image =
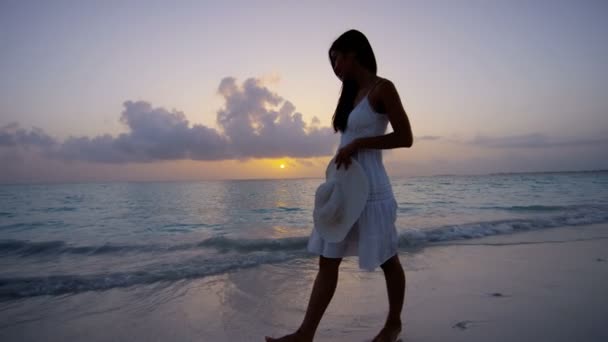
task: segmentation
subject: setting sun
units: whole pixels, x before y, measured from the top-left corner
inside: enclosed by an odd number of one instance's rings
[[[285,164],[280,164],[279,168],[280,167],[282,169],[286,168],[285,167]]]

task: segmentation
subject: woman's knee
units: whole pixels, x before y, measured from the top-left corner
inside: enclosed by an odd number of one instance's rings
[[[401,267],[401,265],[399,259],[398,253],[397,253],[391,257],[382,264],[381,263],[381,268],[385,270],[387,269],[391,269],[395,267]]]
[[[342,260],[342,258],[329,258],[322,255],[320,255],[319,258],[319,266],[321,270],[337,270]]]

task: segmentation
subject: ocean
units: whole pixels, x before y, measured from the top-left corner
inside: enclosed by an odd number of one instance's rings
[[[194,182],[130,182],[69,184],[0,185],[0,308],[24,299],[40,296],[58,296],[154,284],[171,284],[268,264],[277,264],[318,257],[305,251],[311,228],[315,188],[323,181],[318,179],[198,181]],[[454,175],[390,178],[398,204],[397,224],[400,238],[400,249],[415,253],[415,249],[439,241],[458,240],[523,231],[608,222],[608,171],[583,172],[513,173],[482,175]]]

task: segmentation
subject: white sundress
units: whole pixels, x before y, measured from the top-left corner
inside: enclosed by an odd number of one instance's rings
[[[307,244],[307,251],[330,258],[339,258],[347,256],[358,256],[359,268],[366,271],[373,271],[398,252],[398,233],[395,225],[398,206],[393,193],[390,181],[383,164],[381,149],[360,149],[351,155],[363,168],[368,178],[370,193],[366,204],[360,216],[343,241],[334,243],[325,241],[320,235],[317,230],[313,229]],[[346,130],[341,134],[339,148],[346,145],[356,138],[385,135],[389,121],[386,115],[375,112],[369,102],[368,95],[371,89],[349,114]]]

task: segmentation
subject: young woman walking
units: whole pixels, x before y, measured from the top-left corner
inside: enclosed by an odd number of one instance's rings
[[[339,266],[344,256],[358,256],[359,269],[372,272],[379,266],[384,272],[388,294],[389,310],[384,326],[374,338],[373,342],[395,342],[402,332],[401,312],[404,302],[406,279],[398,254],[398,237],[395,225],[397,205],[382,159],[382,149],[410,148],[414,142],[409,120],[401,102],[399,94],[391,81],[377,75],[376,59],[370,44],[364,34],[357,30],[349,30],[335,40],[329,50],[329,57],[334,73],[342,82],[342,90],[333,118],[334,131],[341,133],[339,147],[335,160],[337,168],[349,166],[351,157],[360,164],[368,177],[370,191],[364,210],[343,241],[337,242],[325,241],[316,230],[312,231],[307,247],[308,251],[319,255],[319,267],[306,313],[301,326],[293,333],[276,339],[266,336],[266,341],[295,342],[312,341],[320,321],[333,296],[337,285]],[[389,121],[394,132],[385,134]]]

